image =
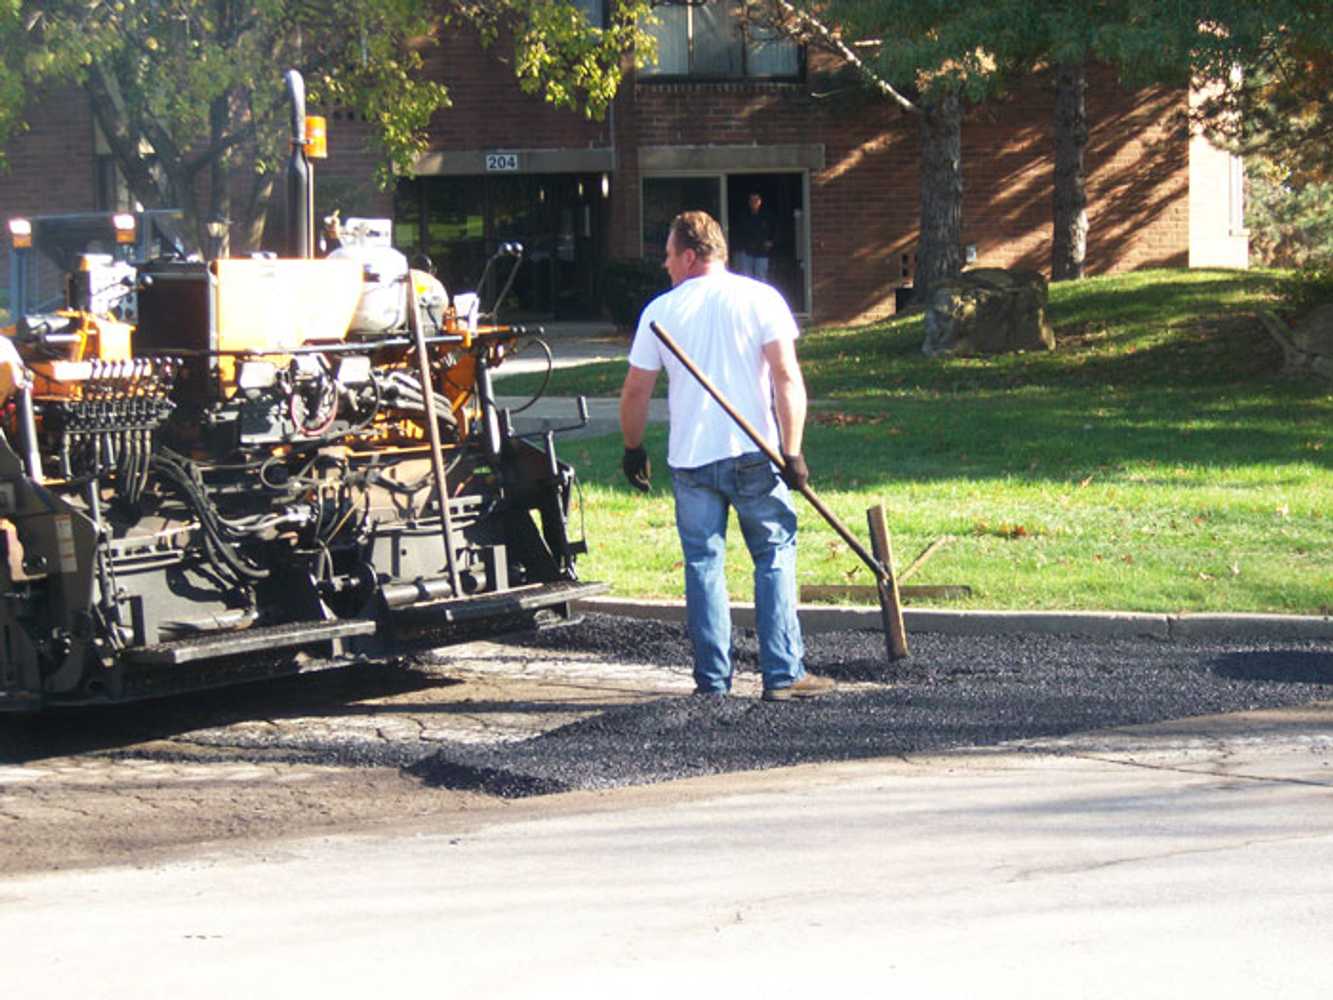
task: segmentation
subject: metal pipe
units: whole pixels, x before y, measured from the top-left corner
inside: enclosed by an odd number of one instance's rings
[[[449,583],[455,595],[461,594],[452,537],[452,528],[446,475],[428,356],[420,314],[419,303],[409,274],[406,291],[408,298],[407,307],[409,327],[415,340],[419,375],[421,382],[437,501],[440,508],[441,525]]]
[[[451,581],[437,578],[410,583],[389,584],[382,587],[382,593],[387,606],[391,608],[398,608],[414,604],[446,599],[457,596],[458,592]]]
[[[499,459],[503,442],[497,408],[495,402],[492,378],[487,360],[483,357],[478,359],[476,371],[476,380],[477,396],[480,404],[487,456],[493,461]]]
[[[44,479],[40,454],[38,448],[33,396],[31,387],[24,387],[17,394],[17,405],[19,417],[23,451],[28,472],[28,477],[37,483],[42,483]]]
[[[164,349],[160,351],[146,351],[143,357],[173,359],[179,357],[262,357],[275,355],[362,353],[369,353],[388,348],[415,346],[415,340],[406,336],[373,341],[274,348],[270,349],[251,348],[216,350],[181,348]],[[444,335],[424,338],[427,345],[460,345],[464,343],[464,337],[457,335]]]
[[[291,150],[286,169],[286,231],[288,255],[295,258],[308,258],[313,256],[313,213],[310,208],[311,196],[310,169],[305,150],[306,139],[305,120],[305,87],[301,74],[295,69],[287,71],[286,80],[291,106]]]

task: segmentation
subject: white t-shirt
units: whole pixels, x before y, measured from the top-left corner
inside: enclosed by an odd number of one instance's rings
[[[799,337],[799,329],[784,299],[774,287],[721,269],[687,280],[651,301],[644,309],[628,356],[631,366],[655,372],[665,367],[668,375],[669,435],[668,465],[677,468],[693,468],[758,449],[696,379],[655,336],[648,324],[656,320],[732,405],[777,450],[781,450],[773,409],[771,371],[762,349],[767,343]]]

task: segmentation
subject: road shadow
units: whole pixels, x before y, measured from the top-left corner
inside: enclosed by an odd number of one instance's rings
[[[0,717],[0,763],[19,764],[84,753],[123,749],[143,742],[173,738],[192,731],[266,719],[368,713],[372,708],[357,708],[357,702],[457,684],[461,682],[417,669],[409,660],[357,665],[291,676],[253,681],[233,687],[175,695],[153,700],[114,705],[61,708],[31,715]]]
[[[1333,651],[1293,651],[1276,658],[1268,651],[1237,651],[1218,656],[1212,670],[1217,676],[1240,681],[1261,681],[1306,684],[1333,684]]]

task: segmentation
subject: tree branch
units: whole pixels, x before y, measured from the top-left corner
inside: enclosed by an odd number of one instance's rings
[[[131,128],[122,103],[114,92],[114,83],[95,62],[90,68],[86,83],[92,95],[93,113],[104,136],[136,197],[150,207],[161,207],[169,201],[169,191],[164,190],[139,152],[139,137]]]
[[[922,108],[903,95],[862,60],[848,44],[829,27],[808,11],[786,0],[773,0],[774,5],[820,40],[822,44],[848,62],[871,87],[909,113],[922,113]]]
[[[193,154],[187,158],[183,168],[185,176],[191,179],[215,160],[239,144],[253,138],[257,134],[253,122],[249,123],[211,143],[208,147]]]

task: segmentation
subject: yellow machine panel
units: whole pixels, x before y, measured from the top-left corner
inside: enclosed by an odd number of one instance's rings
[[[275,350],[294,348],[308,342],[344,340],[362,291],[362,267],[357,261],[330,259],[221,259],[213,262],[216,279],[216,322],[218,351]]]

